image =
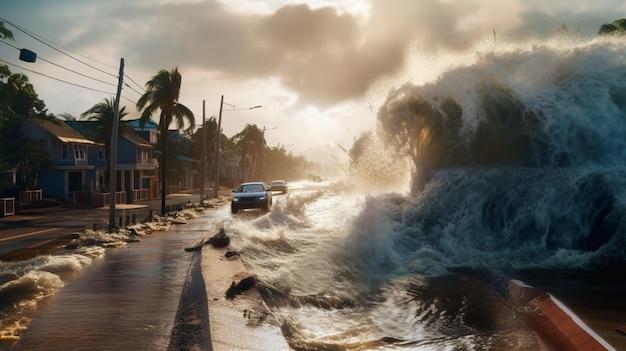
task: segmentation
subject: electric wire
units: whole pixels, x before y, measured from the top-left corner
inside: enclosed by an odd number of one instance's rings
[[[114,74],[101,69],[82,60],[64,51],[49,43],[45,40],[37,35],[24,28],[9,21],[1,17],[0,19],[27,35],[39,42],[60,53],[73,59],[74,60],[83,64],[102,73],[106,74],[115,78],[118,78],[118,76]]]
[[[23,70],[32,73],[43,76],[47,78],[61,82],[66,84],[71,85],[85,89],[109,95],[116,95],[110,92],[98,89],[83,85],[71,82],[66,80],[51,76],[47,74],[37,71],[12,63],[0,58],[0,62]],[[136,102],[122,95],[122,98],[126,98],[125,99],[136,104]]]
[[[41,60],[57,67],[73,73],[84,77],[98,82],[112,86],[116,86],[116,84],[105,81],[74,70],[70,68],[63,66],[38,55],[37,58]],[[20,50],[22,50],[20,48],[14,45],[1,39],[0,38],[0,42],[7,45],[12,47],[19,51]]]

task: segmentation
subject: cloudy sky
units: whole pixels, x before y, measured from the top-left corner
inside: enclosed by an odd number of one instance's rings
[[[183,76],[181,101],[201,116],[202,99],[206,99],[208,116],[217,114],[220,93],[225,95],[225,101],[238,107],[263,105],[263,109],[224,113],[225,134],[231,135],[247,123],[277,128],[267,134],[270,145],[280,143],[299,153],[335,142],[350,144],[354,136],[375,126],[376,109],[392,86],[406,79],[411,53],[462,52],[471,48],[473,44],[491,36],[493,28],[507,40],[545,37],[563,23],[585,36],[592,36],[601,24],[626,15],[626,4],[621,0],[412,0],[134,0],[83,0],[29,1],[0,0],[0,16],[81,54],[111,66],[93,64],[113,73],[120,57],[124,56],[128,75],[141,84],[159,69],[178,66]],[[39,93],[53,113],[68,112],[77,115],[106,96],[29,74]],[[42,57],[113,83],[115,79],[69,59],[13,29],[17,46],[33,49]],[[82,78],[43,62],[25,64],[16,60],[16,50],[0,44],[0,58],[70,81],[113,92],[114,87]],[[138,94],[125,88],[124,95],[136,102]],[[127,102],[132,112],[133,104]]]

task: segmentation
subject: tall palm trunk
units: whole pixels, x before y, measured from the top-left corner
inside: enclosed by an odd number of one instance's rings
[[[161,166],[160,164],[161,170],[161,180],[162,178],[161,187],[161,216],[165,216],[166,210],[166,192],[167,188],[166,175],[166,161],[167,129],[167,125],[163,119],[164,116],[161,116],[161,124],[160,122],[161,130]]]

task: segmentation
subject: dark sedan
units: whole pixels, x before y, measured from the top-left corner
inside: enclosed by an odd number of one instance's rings
[[[246,209],[261,209],[268,212],[271,208],[272,202],[272,194],[269,187],[264,183],[260,182],[250,182],[241,184],[237,189],[233,190],[233,196],[231,204],[231,212],[236,214],[239,210]]]

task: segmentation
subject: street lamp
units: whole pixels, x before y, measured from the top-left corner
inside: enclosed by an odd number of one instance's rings
[[[220,170],[220,140],[221,130],[222,112],[229,111],[251,110],[255,109],[262,108],[262,105],[258,105],[246,108],[238,108],[234,105],[230,104],[224,102],[224,97],[225,96],[221,95],[217,131],[216,130],[217,135],[215,143],[216,161],[216,169],[214,189],[214,197],[218,197],[219,184]],[[230,109],[222,109],[225,104],[231,107]]]

